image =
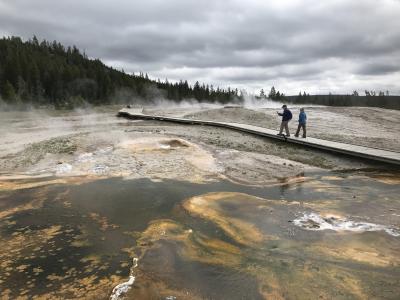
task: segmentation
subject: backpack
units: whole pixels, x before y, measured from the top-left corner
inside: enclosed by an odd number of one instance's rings
[[[291,120],[292,118],[292,114],[290,110],[288,110],[288,120]]]

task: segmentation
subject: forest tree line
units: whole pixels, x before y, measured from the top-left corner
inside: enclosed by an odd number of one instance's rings
[[[268,99],[295,104],[312,104],[330,106],[355,106],[378,107],[392,109],[400,109],[400,96],[391,96],[388,91],[383,91],[365,90],[364,95],[360,95],[356,90],[351,94],[339,95],[341,94],[315,95],[311,95],[305,91],[301,92],[301,90],[297,96],[287,96],[282,92],[276,90],[274,86],[273,86],[267,96],[264,89],[260,89],[259,96],[256,96],[257,99]]]
[[[121,100],[125,102],[130,101],[134,98],[140,101],[149,102],[160,97],[176,101],[180,101],[184,99],[195,99],[199,101],[225,103],[240,99],[240,94],[238,90],[217,88],[196,82],[193,86],[182,80],[175,83],[149,79],[148,75],[141,73],[132,75],[105,65],[98,59],[90,59],[75,46],[65,47],[57,42],[40,41],[34,36],[31,40],[25,41],[18,37],[3,37],[0,41],[0,94],[5,103],[16,104],[30,103],[36,105],[52,105],[56,107],[72,107],[87,102],[93,104],[104,104],[111,103]]]
[[[391,96],[387,94],[380,92],[375,95],[368,93],[364,96],[359,95],[354,93],[346,95],[336,95],[332,94],[324,95],[311,95],[304,92],[296,96],[286,96],[285,98],[286,102],[296,104],[312,104],[330,106],[354,106],[377,107],[391,109],[400,109],[400,96]]]

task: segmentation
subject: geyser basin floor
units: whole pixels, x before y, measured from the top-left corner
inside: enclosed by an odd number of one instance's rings
[[[375,298],[396,299],[400,292],[400,238],[383,231],[345,231],[338,226],[332,230],[310,230],[297,225],[294,221],[305,214],[334,215],[355,222],[366,222],[398,231],[400,227],[399,184],[393,184],[399,173],[355,172],[356,173],[314,174],[304,181],[261,187],[253,187],[222,181],[199,184],[182,181],[166,180],[155,182],[145,179],[128,180],[120,178],[95,180],[91,179],[40,185],[40,182],[50,182],[58,178],[40,178],[28,189],[26,179],[12,180],[11,190],[3,189],[0,199],[1,212],[8,211],[7,216],[0,218],[0,298],[22,297],[108,299],[114,287],[135,277],[132,287],[122,294],[129,299],[164,299],[170,296],[179,299],[231,299],[354,298],[358,299]],[[138,257],[138,266],[134,269],[131,261]]]
[[[359,171],[364,168],[377,167],[359,161],[258,138],[230,130],[147,121],[132,122],[115,117],[116,107],[101,107],[94,110],[67,112],[42,111],[1,113],[0,126],[2,141],[0,150],[0,299],[31,298],[36,295],[46,298],[110,299],[114,287],[129,299],[166,299],[305,298],[347,299],[352,298],[396,298],[399,293],[399,238],[390,234],[399,230],[399,174],[391,171]],[[275,120],[264,113],[239,109],[221,109],[210,111],[212,119],[216,115],[229,119],[243,116],[244,123]],[[345,231],[343,224],[372,224],[374,229],[389,229],[394,231]],[[388,143],[387,127],[379,128],[375,122],[388,123],[377,113],[369,125]],[[179,110],[171,109],[166,113],[183,115],[205,110],[189,108]],[[342,116],[336,114],[334,124],[340,129]],[[370,110],[359,108],[356,112],[370,114]],[[330,221],[333,230],[323,228]],[[295,221],[300,219],[306,222],[300,226]],[[324,122],[318,121],[322,132]],[[355,117],[353,124],[361,124]]]

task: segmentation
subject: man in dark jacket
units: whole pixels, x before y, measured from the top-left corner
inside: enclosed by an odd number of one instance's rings
[[[288,109],[286,105],[284,105],[282,106],[283,110],[283,113],[281,113],[277,112],[279,116],[282,116],[282,120],[279,133],[278,135],[283,135],[283,129],[285,128],[286,133],[286,137],[289,137],[290,135],[288,125],[289,122],[292,118],[292,114],[290,110]]]

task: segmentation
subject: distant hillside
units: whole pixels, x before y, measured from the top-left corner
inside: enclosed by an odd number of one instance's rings
[[[12,104],[30,103],[40,105],[53,105],[57,107],[72,107],[87,102],[94,104],[100,104],[129,101],[134,97],[137,101],[150,102],[155,99],[164,98],[179,101],[183,99],[196,99],[200,101],[214,102],[218,101],[224,103],[240,98],[237,90],[213,88],[214,87],[197,83],[192,87],[185,80],[178,83],[173,83],[150,80],[146,74],[130,75],[107,66],[98,59],[89,59],[85,53],[81,53],[75,46],[66,48],[56,41],[51,43],[44,40],[40,42],[34,36],[32,40],[24,42],[18,37],[0,38],[0,90],[3,101]]]

